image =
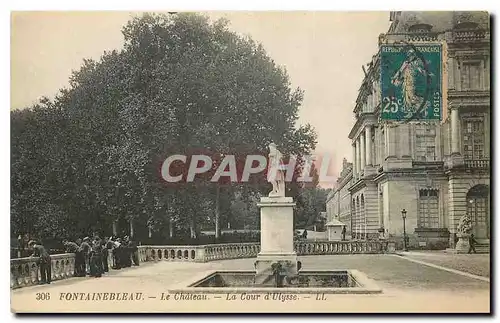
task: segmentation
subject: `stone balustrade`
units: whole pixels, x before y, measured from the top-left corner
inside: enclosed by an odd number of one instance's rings
[[[139,246],[139,258],[141,262],[150,261],[157,261],[161,260],[168,261],[178,261],[205,262],[215,260],[246,258],[255,257],[260,250],[260,243],[242,243],[220,244],[209,245],[189,246],[178,246],[174,245],[166,246]]]
[[[38,264],[38,257],[27,257],[23,258],[11,259],[11,288],[16,288],[34,285],[37,285],[40,281],[40,272]],[[53,281],[73,277],[75,265],[75,255],[71,253],[61,254],[51,255],[51,276]]]
[[[174,261],[205,262],[217,260],[244,258],[249,258],[256,257],[260,250],[260,242],[253,243],[243,243],[221,244],[190,246],[139,246],[139,258],[141,262],[156,261]],[[295,249],[298,255],[323,255],[346,254],[357,254],[382,253],[393,252],[389,241],[379,241],[363,240],[361,241],[299,241],[295,242]]]
[[[217,260],[248,258],[256,257],[260,250],[260,242],[252,243],[236,243],[190,246],[179,246],[175,245],[165,246],[154,246],[146,245],[138,247],[140,262],[167,261],[207,262]],[[379,253],[394,253],[394,243],[387,241],[367,241],[295,241],[295,250],[299,256],[310,255],[360,254]],[[11,259],[11,288],[17,288],[36,285],[40,282],[40,273],[37,256]],[[73,277],[75,266],[75,255],[71,253],[51,255],[51,273],[53,281]]]
[[[471,42],[485,40],[489,40],[490,38],[490,34],[487,30],[477,29],[474,29],[470,30],[459,30],[453,31],[453,40],[456,42]]]
[[[360,240],[358,241],[355,240],[351,241],[300,241],[295,243],[295,250],[299,256],[302,255],[324,255],[347,254],[363,254],[386,253],[388,249],[388,245],[390,242],[379,240]]]
[[[489,159],[481,159],[471,160],[465,159],[467,160],[464,160],[466,168],[475,169],[487,169],[490,167],[490,163]]]

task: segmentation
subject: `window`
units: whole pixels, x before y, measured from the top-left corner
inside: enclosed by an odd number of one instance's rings
[[[436,151],[435,140],[436,134],[435,129],[431,126],[427,125],[423,127],[417,128],[416,127],[415,155],[415,160],[420,161],[436,161]]]
[[[432,25],[426,24],[414,24],[408,28],[408,31],[412,33],[423,33],[430,32],[432,29]]]
[[[478,62],[463,62],[461,70],[461,82],[462,90],[476,90],[480,89],[481,84],[480,80],[481,74],[481,64]]]
[[[484,159],[484,135],[484,123],[482,119],[464,119],[463,124],[463,154],[465,159]]]
[[[424,189],[419,191],[418,210],[418,222],[417,224],[419,228],[439,228],[439,208],[438,203],[439,201],[438,190],[430,189]]]

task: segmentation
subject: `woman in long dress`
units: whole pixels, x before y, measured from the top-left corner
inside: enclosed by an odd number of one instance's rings
[[[93,244],[90,257],[90,275],[94,277],[101,277],[103,272],[102,255],[102,246],[100,242],[100,240],[96,240]]]

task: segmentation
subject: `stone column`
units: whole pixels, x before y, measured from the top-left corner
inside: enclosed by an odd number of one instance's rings
[[[458,109],[456,108],[452,108],[451,111],[451,131],[452,151],[452,155],[459,155],[460,153],[459,141],[460,137],[459,130],[459,118]]]
[[[455,62],[453,57],[449,57],[448,60],[448,66],[447,70],[448,76],[448,89],[450,90],[454,90],[455,88]]]
[[[352,147],[352,155],[353,153],[352,160],[353,165],[352,168],[353,178],[356,178],[357,167],[356,162],[356,149],[355,142],[353,142]]]
[[[371,166],[373,165],[372,156],[372,145],[371,136],[372,138],[371,130],[371,126],[369,125],[365,127],[365,131],[366,149],[366,165],[370,165]]]
[[[361,167],[360,171],[363,171],[365,168],[366,163],[366,159],[365,140],[365,136],[364,132],[361,132],[360,135],[361,149],[360,156],[361,160],[360,165],[361,163]]]
[[[355,174],[355,178],[357,178],[359,177],[360,167],[360,142],[358,137],[355,142],[355,155],[356,153],[355,160],[356,169]]]
[[[396,154],[396,131],[395,127],[391,125],[387,125],[385,128],[386,142],[386,158],[394,157],[398,156]]]

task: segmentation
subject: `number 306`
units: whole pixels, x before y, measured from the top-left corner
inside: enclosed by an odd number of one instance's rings
[[[50,293],[36,293],[36,300],[50,300]]]

